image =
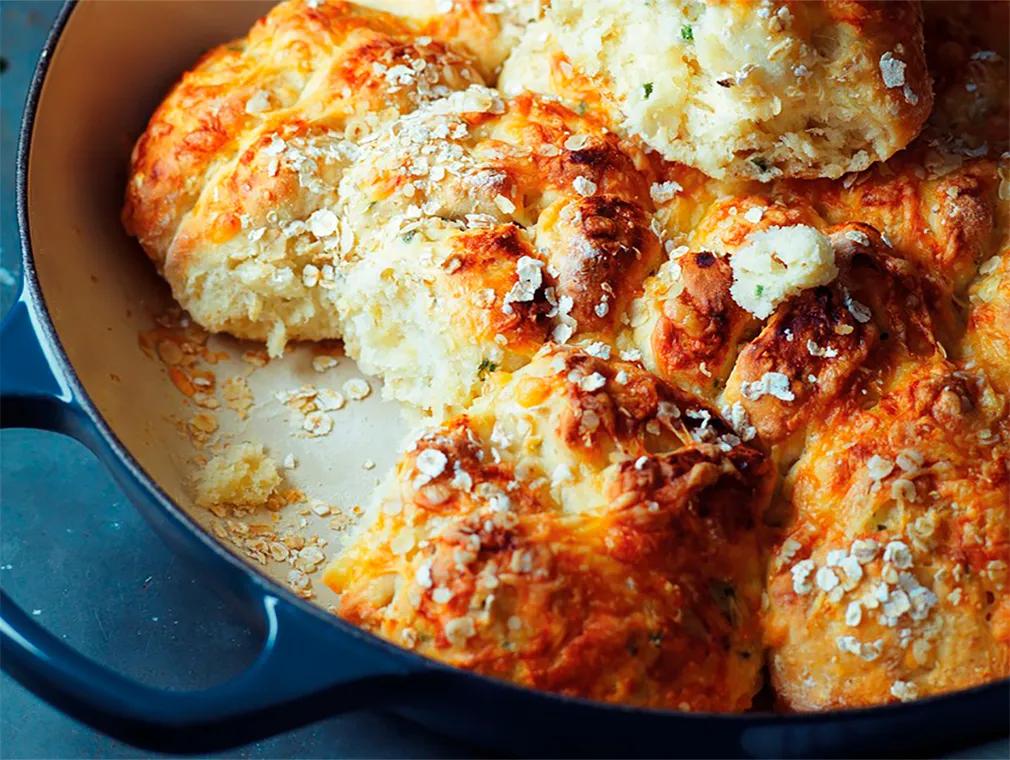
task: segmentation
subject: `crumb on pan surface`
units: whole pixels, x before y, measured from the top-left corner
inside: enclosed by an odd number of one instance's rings
[[[201,470],[196,486],[196,500],[198,505],[207,508],[218,505],[228,505],[252,508],[265,505],[282,481],[274,462],[266,452],[262,444],[244,442],[228,446],[223,453],[213,456]]]

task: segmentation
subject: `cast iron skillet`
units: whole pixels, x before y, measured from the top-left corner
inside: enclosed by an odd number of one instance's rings
[[[2,426],[40,428],[70,435],[87,445],[109,469],[117,482],[157,532],[264,631],[260,655],[244,672],[226,683],[198,692],[175,692],[142,685],[89,660],[44,629],[0,591],[0,640],[3,669],[40,697],[92,727],[137,746],[171,752],[205,752],[250,742],[350,709],[378,706],[408,716],[444,733],[505,752],[542,755],[785,756],[935,753],[1006,733],[1010,711],[1010,681],[1005,680],[953,694],[898,705],[806,715],[752,713],[741,715],[692,714],[606,705],[533,691],[429,661],[376,638],[300,599],[235,557],[200,528],[148,475],[115,434],[87,393],[56,331],[36,269],[29,220],[28,168],[39,98],[58,42],[77,5],[68,1],[56,21],[34,75],[21,129],[16,192],[25,277],[19,299],[2,324],[0,378]]]

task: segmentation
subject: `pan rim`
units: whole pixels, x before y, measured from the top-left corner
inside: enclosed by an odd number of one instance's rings
[[[215,539],[167,494],[121,441],[88,394],[65,349],[50,315],[35,265],[29,220],[28,183],[32,138],[37,110],[51,61],[70,19],[82,0],[63,0],[63,5],[47,38],[31,81],[19,130],[15,185],[18,234],[21,250],[23,299],[25,295],[36,319],[35,324],[44,333],[40,336],[53,350],[51,355],[73,393],[74,404],[83,412],[103,443],[114,457],[124,465],[129,474],[169,516],[186,528],[189,536],[198,540],[215,555],[246,576],[264,590],[310,613],[324,623],[336,622],[349,633],[360,634],[386,646],[395,654],[410,655],[425,663],[429,661],[389,643],[335,616],[300,598],[267,576],[257,571]]]
[[[50,30],[31,79],[19,129],[15,180],[16,210],[22,267],[22,297],[33,308],[40,339],[46,342],[78,405],[106,451],[120,463],[138,488],[147,496],[151,507],[160,509],[187,541],[196,542],[260,590],[281,599],[330,629],[410,666],[411,673],[438,672],[452,678],[477,681],[487,687],[515,692],[525,697],[550,701],[565,706],[604,711],[613,714],[632,714],[667,720],[715,720],[718,725],[748,727],[789,727],[864,720],[929,709],[987,692],[995,693],[1010,686],[1010,677],[911,701],[816,712],[794,713],[754,712],[732,713],[690,712],[606,702],[548,692],[443,663],[402,648],[304,600],[227,549],[203,528],[162,489],[121,441],[87,393],[70,360],[52,320],[35,267],[29,220],[28,186],[32,141],[37,112],[52,60],[70,20],[82,0],[65,0]],[[143,513],[143,509],[131,498],[134,507]]]

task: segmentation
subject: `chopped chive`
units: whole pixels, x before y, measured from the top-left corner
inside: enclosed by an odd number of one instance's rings
[[[492,373],[497,370],[497,364],[485,358],[480,363],[478,367],[478,378],[483,381],[488,373]]]

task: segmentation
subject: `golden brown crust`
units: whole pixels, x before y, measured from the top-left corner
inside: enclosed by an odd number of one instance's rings
[[[610,195],[595,195],[572,202],[561,202],[546,209],[538,221],[537,245],[550,252],[549,259],[556,272],[558,297],[570,297],[573,302],[571,313],[583,333],[610,336],[616,333],[621,315],[625,313],[633,297],[637,295],[646,276],[658,266],[660,254],[658,240],[650,230],[649,216],[642,207]]]
[[[384,123],[423,104],[483,81],[471,61],[438,40],[419,38],[402,19],[336,1],[313,5],[294,0],[278,5],[241,40],[212,51],[182,78],[153,116],[133,155],[122,221],[165,274],[177,299],[202,325],[246,338],[268,341],[276,354],[288,338],[322,339],[339,337],[331,296],[302,283],[306,265],[315,273],[333,265],[332,250],[345,244],[337,238],[325,242],[329,224],[311,224],[315,212],[326,214],[335,201],[340,175],[353,158],[360,140]]]
[[[960,349],[966,359],[975,363],[987,373],[994,386],[1001,393],[1010,395],[1010,226],[1010,159],[1005,159],[1001,171],[1001,192],[1007,196],[1001,201],[1000,247],[996,254],[982,261],[978,275],[969,289],[967,326]]]
[[[483,399],[469,413],[420,438],[401,463],[375,521],[327,572],[327,582],[341,594],[341,614],[354,622],[438,659],[524,684],[570,695],[659,707],[719,711],[744,709],[756,690],[760,655],[755,624],[760,592],[751,575],[759,566],[754,524],[765,490],[763,457],[754,450],[718,443],[728,428],[706,406],[627,363],[612,363],[570,350],[549,349]],[[571,462],[572,480],[563,479],[560,488],[578,489],[585,477],[599,486],[593,504],[564,510],[548,480],[556,457]],[[538,456],[531,440],[508,441],[511,415],[530,421],[546,437]],[[588,390],[584,379],[598,375],[604,385]]]
[[[496,294],[487,309],[488,321],[486,331],[489,336],[503,335],[512,351],[525,355],[532,355],[548,339],[551,327],[548,315],[552,307],[542,292],[536,294],[532,300],[525,302],[513,302],[508,312],[493,306],[503,302],[507,294],[517,281],[516,264],[523,256],[532,257],[534,253],[532,247],[515,226],[507,225],[490,228],[471,230],[453,239],[455,255],[448,260],[445,266],[452,276],[453,296],[463,302],[470,302],[472,294],[479,293],[485,288],[490,288]]]
[[[1005,581],[1010,533],[1010,189],[1005,4],[926,4],[927,50],[936,98],[924,63],[918,2],[776,2],[766,15],[743,1],[708,4],[694,23],[693,51],[745,56],[775,38],[787,83],[753,99],[774,70],[735,64],[704,113],[779,107],[717,171],[740,178],[717,180],[644,147],[622,102],[556,48],[543,50],[543,76],[564,101],[485,88],[537,3],[458,0],[443,14],[432,3],[374,0],[390,14],[338,1],[277,5],[244,39],[209,52],[171,91],[135,147],[123,218],[199,325],[283,348],[285,340],[339,338],[364,371],[382,376],[386,394],[448,419],[403,455],[369,524],[326,574],[348,619],[434,658],[539,688],[611,701],[694,710],[745,710],[760,683],[762,634],[776,695],[787,710],[824,709],[915,698],[1006,676],[1010,667],[1010,613]],[[797,126],[795,99],[813,93],[832,107],[847,99],[877,132],[873,149],[855,151],[851,119],[821,113]],[[656,66],[630,87],[646,126],[663,93]],[[701,120],[672,141],[709,149]],[[551,11],[580,13],[611,0],[554,1]],[[709,50],[723,28],[739,28],[736,49]]]
[[[346,276],[337,303],[347,347],[367,370],[384,376],[398,399],[458,412],[480,389],[478,368],[487,362],[512,370],[528,360],[539,345],[532,338],[613,343],[630,302],[639,295],[644,278],[658,266],[661,253],[650,215],[651,203],[644,156],[593,121],[556,104],[527,94],[505,102],[492,90],[473,88],[399,119],[367,141],[341,181],[339,215],[355,242],[340,265]],[[487,239],[479,230],[505,231],[525,248],[520,256],[509,255],[498,267],[457,267],[471,258],[466,249]],[[394,338],[377,329],[375,314],[400,313],[397,322],[418,325],[413,335]],[[399,359],[403,342],[424,341],[431,358],[407,366]],[[418,287],[433,293],[423,316],[403,307]],[[430,364],[448,362],[458,383],[431,382],[441,371]],[[465,315],[476,306],[492,317],[482,326],[474,325]],[[399,293],[389,292],[390,282],[404,283]],[[408,255],[402,248],[407,238],[414,250]],[[527,336],[517,341],[514,329]]]
[[[808,420],[817,418],[828,408],[865,360],[878,335],[875,327],[858,325],[845,307],[842,294],[835,288],[819,288],[805,293],[777,312],[757,337],[743,348],[727,384],[725,395],[728,404],[741,403],[761,439],[770,442],[782,442]],[[760,382],[769,373],[777,373],[787,378],[788,388],[779,396],[744,391],[744,387]],[[838,330],[852,330],[843,335]]]
[[[771,649],[771,673],[779,698],[791,709],[811,710],[913,699],[1010,675],[1010,631],[1007,627],[1006,567],[1010,554],[1010,475],[1008,468],[1006,401],[989,391],[984,376],[960,371],[940,359],[918,363],[903,362],[883,387],[871,390],[880,400],[871,405],[853,393],[821,422],[789,476],[786,487],[794,514],[769,576],[766,640]]]
[[[502,63],[526,26],[540,15],[541,0],[453,0],[447,3],[434,0],[363,0],[359,4],[399,16],[409,23],[416,33],[449,41],[479,64],[483,75],[490,81],[494,79]]]
[[[397,85],[388,72],[398,66],[418,69],[418,60],[429,64],[423,78],[436,71],[453,90],[461,84],[450,80],[463,74],[467,83],[485,81],[472,61],[488,50],[484,42],[494,39],[506,23],[505,16],[485,11],[483,0],[456,1],[452,13],[415,18],[367,10],[352,3],[330,0],[316,4],[292,0],[281,3],[254,25],[248,36],[210,51],[187,72],[158,108],[134,149],[123,219],[129,233],[137,236],[154,260],[161,263],[180,220],[196,201],[208,173],[224,164],[239,148],[244,133],[258,124],[260,115],[295,107],[297,120],[320,123],[342,132],[354,116],[371,118],[352,125],[352,138],[391,108],[403,113],[419,104],[408,75]],[[483,60],[483,75],[490,76],[496,63]],[[474,57],[464,59],[457,50]]]
[[[404,34],[406,30],[392,17],[356,10],[350,3],[332,2],[313,8],[299,2],[282,3],[255,24],[247,37],[211,50],[182,78],[158,108],[135,147],[123,218],[128,232],[137,236],[155,261],[161,261],[182,216],[191,208],[202,189],[204,179],[211,167],[225,163],[238,147],[237,142],[245,131],[259,122],[259,116],[246,110],[248,103],[261,91],[264,95],[263,112],[292,107],[299,99],[310,75],[324,65],[354,31],[377,27],[378,34]]]
[[[997,184],[994,162],[984,159],[949,158],[920,144],[897,158],[852,178],[851,182],[795,184],[788,189],[810,202],[827,222],[834,224],[857,221],[870,225],[885,234],[898,255],[916,264],[947,287],[960,292],[975,273],[978,263],[992,253],[993,221]]]
[[[253,92],[248,85],[242,90],[234,87],[232,82],[215,83],[213,79],[206,83],[194,82],[191,76],[183,78],[173,92],[173,102],[166,100],[153,115],[147,129],[134,147],[131,160],[131,181],[127,188],[123,219],[127,232],[136,236],[155,261],[161,261],[181,216],[195,201],[200,188],[199,180],[225,144],[231,141],[248,118],[245,112],[245,101]],[[235,72],[241,65],[241,52],[234,48],[222,47],[205,55],[196,66],[210,74]],[[183,180],[187,177],[195,178],[189,184]]]
[[[1010,673],[1010,612],[1004,601],[1010,525],[1007,431],[1010,412],[1006,398],[1010,291],[1006,274],[1010,209],[994,162],[923,142],[901,156],[845,182],[784,182],[769,187],[711,182],[662,204],[669,237],[681,244],[661,271],[665,290],[648,281],[638,308],[664,316],[631,325],[652,339],[651,348],[636,339],[649,367],[684,385],[703,384],[665,358],[683,350],[680,336],[697,318],[701,334],[716,335],[720,311],[695,305],[715,302],[688,265],[706,249],[728,266],[757,231],[804,224],[829,234],[839,274],[829,284],[808,289],[780,304],[752,339],[752,329],[726,329],[715,354],[731,356],[729,379],[718,400],[741,434],[766,446],[786,477],[764,520],[783,527],[769,572],[765,627],[773,686],[784,709],[819,710],[911,699],[1005,677]],[[897,541],[913,553],[905,568],[882,560],[886,547]],[[878,542],[877,555],[852,569],[856,542]],[[728,303],[729,276],[708,280]],[[946,358],[948,351],[968,361],[960,366]],[[676,168],[669,176],[692,179]]]
[[[886,247],[872,227],[850,225],[832,230],[831,239],[839,260],[840,275],[831,285],[807,290],[779,308],[758,336],[741,350],[723,396],[725,404],[741,403],[764,442],[781,443],[808,422],[820,419],[832,408],[859,370],[872,371],[890,366],[896,359],[928,357],[938,352],[920,281],[907,264],[886,254]],[[777,395],[752,387],[770,372],[782,375],[788,383],[787,390]]]
[[[868,46],[865,55],[882,69],[881,59],[886,55],[900,56],[906,65],[903,73],[904,83],[901,87],[887,86],[891,112],[895,117],[893,144],[903,146],[907,145],[917,136],[933,105],[933,81],[927,65],[924,41],[922,3],[914,1],[892,1],[832,0],[812,6],[802,0],[795,0],[790,4],[791,8],[802,7],[807,13],[816,9],[824,13],[829,22],[851,25],[855,30],[854,35]],[[809,26],[815,30],[826,22],[814,16]],[[882,154],[881,159],[889,158]]]
[[[684,287],[679,295],[666,301],[651,340],[657,373],[664,378],[677,378],[681,384],[698,387],[726,380],[736,358],[736,347],[754,326],[754,319],[731,298],[730,293],[733,275],[727,260],[708,251],[698,251],[677,258]]]

